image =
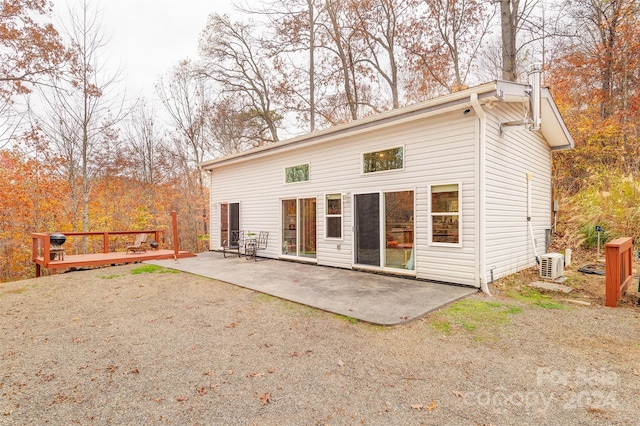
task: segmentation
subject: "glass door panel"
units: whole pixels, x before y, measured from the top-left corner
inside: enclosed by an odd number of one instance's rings
[[[220,246],[223,246],[225,241],[227,240],[229,235],[229,231],[228,226],[229,226],[228,219],[228,203],[220,204]]]
[[[380,196],[377,192],[369,194],[355,194],[355,263],[358,264],[380,266],[380,208],[379,204]]]
[[[224,245],[224,242],[230,238],[232,231],[239,231],[239,203],[224,203],[220,205],[220,232],[221,230],[220,246]],[[230,244],[233,245],[238,241],[231,241]],[[237,232],[233,237],[237,239]]]
[[[239,203],[229,203],[229,231],[231,232],[240,230],[239,207]],[[230,235],[232,245],[236,245],[238,238],[238,233],[236,232]]]
[[[385,267],[404,269],[414,269],[413,263],[414,223],[414,195],[413,191],[403,191],[401,192],[388,192],[384,194],[385,222]]]
[[[282,233],[283,237],[282,254],[297,256],[297,201],[296,199],[282,200]]]
[[[316,256],[316,198],[311,198],[307,199],[299,199],[299,238],[298,255],[302,257],[315,258]]]

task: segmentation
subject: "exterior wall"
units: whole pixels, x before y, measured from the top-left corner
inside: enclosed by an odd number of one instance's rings
[[[494,268],[494,279],[511,274],[536,264],[534,249],[527,219],[527,172],[532,174],[531,199],[532,197],[531,220],[538,256],[544,253],[545,229],[551,228],[551,153],[548,143],[537,133],[522,129],[510,129],[500,135],[498,117],[503,121],[522,120],[522,105],[516,104],[510,106],[499,104],[489,112],[487,126],[486,181],[486,266],[485,277],[490,278],[490,269]]]
[[[477,117],[465,115],[460,111],[382,128],[373,128],[368,132],[310,146],[243,161],[233,165],[218,166],[211,173],[211,249],[220,247],[219,202],[240,202],[240,229],[269,231],[269,249],[260,254],[274,258],[279,257],[281,240],[281,200],[288,198],[317,198],[317,264],[351,268],[353,263],[353,198],[355,194],[383,191],[414,190],[415,209],[414,222],[415,269],[417,277],[428,279],[476,286],[475,237],[475,154],[477,135]],[[428,189],[430,185],[461,183],[462,199],[462,247],[429,246]],[[401,170],[364,174],[362,172],[362,153],[392,148],[404,145],[405,169]],[[343,193],[343,241],[326,240],[324,226],[325,194]],[[308,182],[284,184],[284,168],[305,163],[310,163],[310,178]]]

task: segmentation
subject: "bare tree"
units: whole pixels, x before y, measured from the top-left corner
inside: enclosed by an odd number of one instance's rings
[[[208,113],[210,98],[204,81],[194,75],[193,66],[187,61],[183,61],[173,69],[167,79],[161,79],[156,86],[156,93],[169,116],[174,130],[172,134],[174,162],[182,172],[190,188],[196,188],[201,200],[205,195],[205,185],[204,178],[197,166],[210,155],[212,144],[207,138],[205,129],[206,121],[205,117]],[[199,228],[205,235],[208,231],[208,211],[203,207]],[[185,200],[188,204],[191,200]]]
[[[416,0],[369,0],[353,3],[353,11],[358,20],[357,30],[366,46],[368,54],[366,61],[371,67],[375,77],[379,77],[389,89],[391,96],[390,102],[393,109],[400,107],[400,64],[403,58],[400,48],[400,41],[403,27],[409,27],[406,23],[415,12]]]
[[[250,23],[232,22],[229,17],[214,14],[209,17],[207,25],[202,34],[200,42],[200,54],[203,60],[203,65],[200,69],[200,74],[218,84],[225,95],[234,96],[242,101],[244,111],[251,125],[246,128],[254,129],[251,137],[255,138],[258,145],[279,141],[278,127],[285,111],[278,112],[278,107],[276,89],[271,82],[276,79],[272,75],[273,68],[268,57],[259,53],[263,42],[254,35],[254,25]]]
[[[425,0],[423,13],[417,15],[405,30],[407,46],[412,55],[411,65],[414,77],[423,83],[414,80],[414,86],[419,88],[426,83],[432,82],[450,92],[466,87],[470,76],[478,59],[480,49],[484,45],[493,17],[493,9],[481,0]],[[424,91],[428,93],[434,90],[423,86]]]
[[[71,44],[73,55],[70,66],[64,78],[57,79],[55,90],[42,92],[46,101],[46,116],[43,122],[43,127],[66,159],[67,175],[72,188],[72,203],[81,205],[81,231],[88,231],[90,227],[89,218],[89,206],[92,181],[104,161],[98,154],[99,144],[105,140],[104,133],[117,124],[123,117],[122,108],[123,99],[109,93],[118,81],[118,72],[109,73],[105,67],[108,61],[101,55],[108,42],[101,27],[99,10],[84,0],[78,8],[69,8],[69,20],[65,28],[65,34]],[[82,252],[86,251],[86,238],[82,244]],[[76,231],[77,221],[73,223]]]

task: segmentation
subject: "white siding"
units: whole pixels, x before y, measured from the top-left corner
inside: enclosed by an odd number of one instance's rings
[[[420,278],[471,285],[475,284],[475,234],[474,195],[476,118],[457,112],[385,128],[316,145],[248,160],[234,165],[218,166],[212,173],[211,182],[212,224],[211,228],[212,248],[219,247],[219,217],[218,202],[240,201],[241,229],[246,230],[266,230],[270,232],[269,249],[263,254],[277,259],[282,238],[280,228],[280,199],[317,197],[317,260],[319,264],[350,268],[353,262],[353,195],[360,193],[409,190],[415,191],[415,225],[416,274]],[[460,182],[463,201],[461,206],[463,223],[462,247],[428,246],[428,185]],[[361,153],[393,148],[404,145],[405,169],[401,170],[366,174],[361,173]],[[343,216],[343,241],[324,240],[324,196],[329,193],[344,193]],[[284,184],[284,167],[305,163],[310,163],[310,181],[288,184]]]
[[[527,172],[532,174],[532,198],[531,221],[539,256],[544,246],[545,230],[551,227],[551,154],[549,146],[537,133],[522,129],[511,129],[499,135],[497,116],[506,121],[522,119],[522,108],[518,105],[510,108],[500,105],[492,110],[487,124],[486,221],[486,277],[490,275],[490,269],[495,267],[494,274],[495,279],[535,265],[535,257],[527,217]]]

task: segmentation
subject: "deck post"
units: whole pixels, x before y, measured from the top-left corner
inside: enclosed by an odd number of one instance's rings
[[[172,219],[174,250],[174,260],[177,260],[179,251],[178,242],[178,230],[177,215],[176,211],[172,211]]]
[[[104,232],[103,237],[103,253],[109,253],[109,234],[108,232]]]
[[[632,237],[622,237],[614,240],[606,244],[606,293],[605,306],[610,307],[616,307],[618,302],[626,292],[633,279],[632,270]]]

